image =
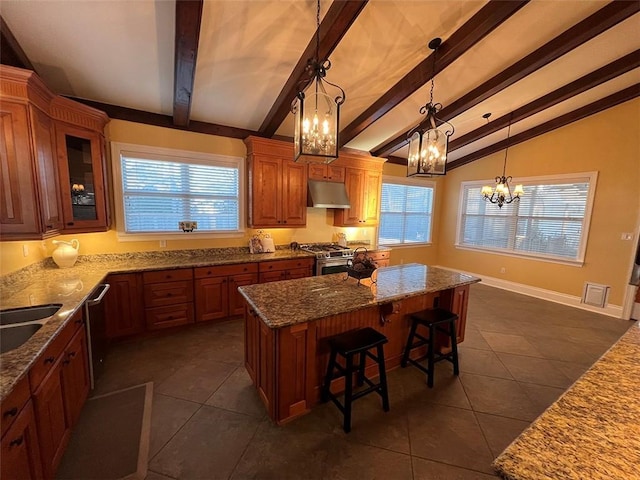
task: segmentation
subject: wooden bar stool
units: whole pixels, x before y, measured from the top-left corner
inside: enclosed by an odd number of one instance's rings
[[[439,308],[435,308],[417,312],[411,315],[412,325],[401,362],[402,368],[406,367],[409,362],[427,374],[427,383],[429,388],[433,388],[434,378],[434,369],[435,363],[444,360],[450,361],[453,365],[455,375],[459,375],[459,370],[457,346],[456,325],[457,315],[447,310]],[[445,354],[437,353],[435,349],[436,332],[440,332],[450,337],[451,347],[451,351]],[[425,345],[427,345],[427,366],[426,368],[416,360],[410,358],[411,350]],[[429,332],[428,338],[416,332],[419,326],[424,326],[428,328]],[[414,341],[415,337],[419,340]]]
[[[383,346],[388,340],[384,335],[372,328],[367,327],[334,336],[329,341],[331,348],[330,358],[322,390],[321,398],[324,403],[331,399],[344,415],[343,429],[347,434],[351,429],[351,410],[353,401],[375,391],[381,396],[383,408],[385,412],[389,411],[389,404]],[[379,372],[379,383],[374,383],[365,376],[366,356],[371,358],[377,363]],[[331,380],[341,377],[345,377],[344,405],[330,390]],[[353,373],[357,373],[357,385],[361,386],[366,382],[369,388],[353,393]],[[345,360],[344,367],[336,360],[339,353]],[[359,354],[357,365],[354,361],[354,357]],[[368,350],[376,348],[375,355]]]

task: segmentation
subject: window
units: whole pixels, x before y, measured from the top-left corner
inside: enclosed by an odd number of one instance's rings
[[[382,245],[414,244],[431,242],[431,232],[435,182],[416,181],[400,177],[388,177],[383,177],[379,231],[378,232],[378,243]]]
[[[175,233],[185,237],[177,224],[181,221],[197,221],[196,233],[237,233],[242,231],[243,219],[242,191],[243,179],[243,159],[239,158],[159,148],[113,143],[114,174],[118,206],[120,211],[118,229],[121,234],[135,235]]]
[[[524,256],[532,256],[562,261],[577,262],[583,261],[597,172],[583,174],[533,178],[517,180],[524,185],[524,195],[521,199],[501,208],[484,200],[480,192],[483,184],[476,182],[463,182],[462,186],[457,243],[458,246],[481,249]]]

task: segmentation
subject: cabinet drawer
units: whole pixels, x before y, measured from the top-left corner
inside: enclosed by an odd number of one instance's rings
[[[298,268],[311,267],[315,261],[313,258],[303,258],[305,259],[285,260],[273,261],[261,262],[259,265],[259,272],[265,272],[281,270],[288,270]]]
[[[4,436],[5,432],[8,430],[15,420],[18,414],[30,398],[30,393],[28,377],[24,376],[18,383],[13,390],[0,405],[0,413],[1,435]]]
[[[220,276],[228,276],[252,273],[258,273],[258,263],[247,263],[245,264],[228,265],[205,267],[199,267],[194,269],[194,275],[196,279]]]
[[[36,361],[29,371],[29,379],[31,391],[35,391],[38,387],[44,378],[53,367],[64,349],[75,333],[83,324],[83,313],[80,308],[71,318],[60,333],[49,345]]]
[[[193,270],[189,268],[190,269],[180,269],[145,272],[143,274],[143,280],[144,284],[148,284],[165,282],[169,282],[185,280],[191,280],[193,277]]]
[[[188,324],[194,322],[193,304],[181,304],[171,306],[150,308],[145,310],[145,315],[147,327],[152,330]]]
[[[144,285],[144,294],[145,308],[193,302],[193,280],[179,281],[155,284]]]

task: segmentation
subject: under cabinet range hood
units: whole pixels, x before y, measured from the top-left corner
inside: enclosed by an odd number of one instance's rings
[[[308,206],[319,208],[350,208],[351,206],[344,183],[308,180]]]

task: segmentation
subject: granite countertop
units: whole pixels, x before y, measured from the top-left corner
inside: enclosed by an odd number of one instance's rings
[[[616,479],[625,480],[640,479],[640,327],[635,325],[568,390],[522,433],[494,462],[495,469],[504,479],[513,480],[573,479],[606,480]]]
[[[364,280],[360,286],[355,278],[346,278],[346,273],[341,273],[272,283],[243,286],[238,289],[264,323],[271,328],[280,328],[329,316],[395,301],[414,296],[479,282],[479,278],[457,272],[435,267],[418,264],[408,264],[377,269],[374,273],[375,285],[370,279]]]
[[[279,249],[272,253],[248,254],[248,248],[221,248],[209,249],[80,256],[73,268],[59,269],[50,259],[5,276],[0,279],[2,309],[49,304],[62,304],[60,310],[53,316],[23,345],[0,355],[0,400],[4,399],[17,383],[28,371],[31,365],[62,329],[74,312],[80,308],[98,285],[102,284],[107,274],[233,264],[301,258],[314,258],[313,254],[299,250]]]

